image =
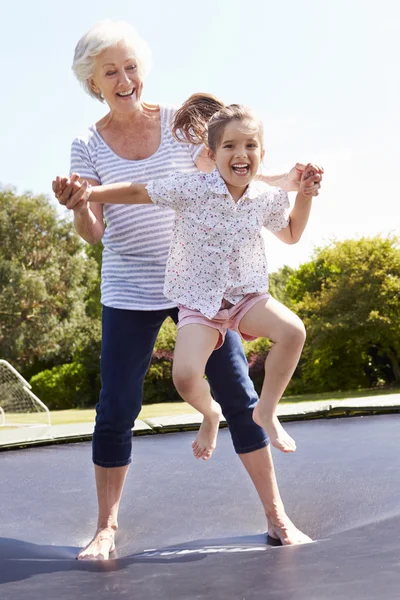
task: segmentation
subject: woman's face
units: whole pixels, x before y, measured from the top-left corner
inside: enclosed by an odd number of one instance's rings
[[[96,57],[95,68],[94,74],[90,82],[93,90],[97,93],[101,93],[111,110],[122,113],[129,113],[138,108],[140,104],[140,99],[143,86],[143,82],[138,70],[137,63],[132,50],[122,43],[119,43],[107,49]]]

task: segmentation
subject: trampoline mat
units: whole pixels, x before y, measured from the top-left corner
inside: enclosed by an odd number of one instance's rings
[[[234,453],[228,430],[220,431],[218,447],[211,461],[195,461],[190,452],[194,432],[136,437],[133,441],[134,460],[126,483],[120,512],[117,551],[109,561],[76,561],[75,555],[90,539],[95,529],[97,508],[90,443],[40,447],[1,453],[0,599],[4,600],[69,599],[80,597],[87,599],[131,597],[137,600],[201,600],[205,599],[272,600],[400,599],[400,461],[398,455],[400,435],[400,415],[288,422],[285,427],[296,440],[298,449],[293,455],[273,454],[280,489],[287,512],[296,525],[316,540],[314,544],[292,547],[266,546],[266,520],[254,489],[240,461]]]

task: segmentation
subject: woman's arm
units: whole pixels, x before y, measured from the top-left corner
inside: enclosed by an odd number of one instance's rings
[[[100,204],[91,204],[84,196],[86,185],[75,186],[75,182],[79,182],[79,176],[74,174],[69,178],[63,178],[57,177],[52,183],[53,192],[60,204],[68,209],[73,211],[74,215],[74,225],[77,232],[80,237],[90,244],[94,244],[101,240],[104,234],[105,227],[103,216],[103,206]],[[87,180],[91,186],[99,186],[98,182],[94,180]]]
[[[308,221],[311,209],[312,201],[312,197],[318,195],[323,170],[315,165],[309,164],[305,168],[301,179],[299,192],[297,194],[294,206],[290,214],[290,220],[288,225],[283,229],[273,234],[286,244],[295,244],[300,240]]]
[[[289,172],[280,174],[257,175],[257,179],[263,181],[271,186],[279,187],[287,192],[299,191],[302,176],[305,169],[305,164],[297,163]],[[311,187],[314,183],[308,180],[307,184]],[[323,169],[320,169],[321,178],[322,180]]]

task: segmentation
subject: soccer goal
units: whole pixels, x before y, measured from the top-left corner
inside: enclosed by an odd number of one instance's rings
[[[46,405],[32,393],[30,385],[18,372],[14,367],[4,360],[0,359],[0,427],[19,427],[51,425],[50,413]]]

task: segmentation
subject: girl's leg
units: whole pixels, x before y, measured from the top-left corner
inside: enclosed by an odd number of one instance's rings
[[[97,412],[95,430],[93,436],[93,460],[95,464],[95,472],[98,502],[98,519],[96,532],[92,540],[78,555],[78,559],[107,559],[115,546],[114,538],[118,525],[118,510],[125,480],[131,460],[132,428],[141,408],[143,380],[149,366],[155,341],[159,330],[169,311],[131,311],[103,307],[102,322],[102,346],[101,367],[102,387],[99,404],[95,407]]]
[[[282,500],[280,496],[275,474],[271,453],[266,435],[262,428],[254,422],[252,415],[258,399],[253,383],[249,377],[248,366],[240,337],[237,333],[227,330],[224,346],[213,352],[206,366],[206,372],[214,397],[222,407],[222,411],[227,421],[234,446],[260,497],[268,522],[268,532],[273,537],[279,538],[283,544],[295,544],[311,542],[310,538],[297,529],[286,514]]]
[[[173,371],[173,382],[180,396],[203,415],[203,421],[192,447],[195,457],[205,460],[210,458],[215,447],[221,413],[221,409],[211,396],[209,386],[204,377],[205,366],[218,340],[220,334],[218,330],[201,324],[193,323],[184,326],[178,330],[174,354]]]
[[[242,319],[239,325],[240,332],[255,337],[267,337],[274,342],[265,362],[265,376],[259,402],[254,410],[253,417],[255,421],[265,429],[273,446],[284,452],[293,452],[296,448],[295,442],[283,428],[276,415],[276,407],[298,363],[304,344],[306,336],[303,323],[293,312],[272,298],[267,301],[263,300],[254,305]]]

